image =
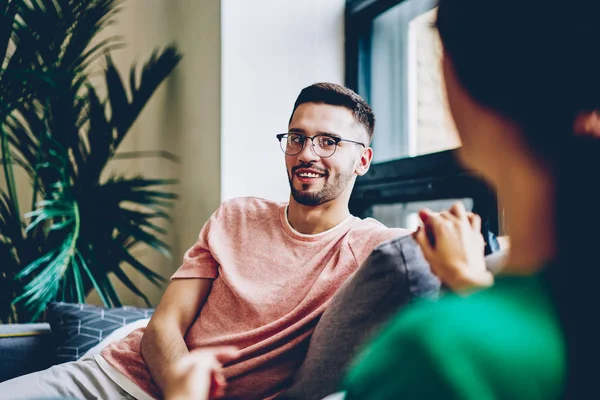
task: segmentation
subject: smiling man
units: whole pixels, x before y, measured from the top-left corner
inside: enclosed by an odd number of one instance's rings
[[[170,367],[193,349],[217,346],[235,346],[238,351],[213,378],[213,386],[226,391],[227,398],[246,399],[271,399],[286,389],[303,359],[314,327],[338,288],[363,262],[378,244],[409,232],[401,229],[389,229],[372,219],[360,219],[349,214],[348,203],[356,177],[368,171],[374,153],[369,146],[373,133],[374,117],[371,109],[362,98],[349,89],[331,83],[320,83],[304,88],[295,103],[287,132],[277,135],[283,152],[291,191],[289,203],[279,203],[257,198],[241,198],[224,202],[202,229],[196,243],[185,255],[182,266],[175,272],[148,326],[111,345],[96,357],[54,367],[49,370],[16,379],[0,385],[0,393],[10,393],[13,399],[65,395],[76,398],[161,398],[165,387],[176,385],[177,378],[170,374]]]
[[[286,166],[291,192],[288,213],[289,222],[298,231],[306,233],[318,233],[335,226],[349,216],[348,203],[357,176],[363,175],[368,171],[374,151],[369,147],[374,130],[374,116],[370,108],[363,99],[349,89],[333,84],[322,83],[311,86],[303,90],[296,101],[289,124],[288,133],[276,135],[286,156]]]

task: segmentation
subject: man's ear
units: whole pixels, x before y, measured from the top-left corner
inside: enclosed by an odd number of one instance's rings
[[[370,146],[362,150],[361,156],[358,164],[355,170],[355,172],[358,176],[362,176],[366,174],[370,167],[372,161],[373,155],[373,150]]]

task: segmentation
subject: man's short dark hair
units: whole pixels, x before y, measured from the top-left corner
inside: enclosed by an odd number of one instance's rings
[[[369,137],[369,143],[372,139],[375,122],[374,114],[371,108],[363,98],[350,89],[338,84],[330,83],[316,83],[303,89],[296,100],[290,119],[290,123],[297,108],[301,105],[307,103],[325,104],[328,105],[345,107],[352,112],[357,122],[364,126]]]

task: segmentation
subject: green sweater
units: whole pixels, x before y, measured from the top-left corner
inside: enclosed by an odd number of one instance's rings
[[[541,278],[535,277],[515,277],[498,279],[494,287],[465,297],[449,295],[435,302],[431,301],[419,303],[397,316],[357,359],[347,376],[344,385],[348,399],[471,399],[475,400],[498,399],[556,399],[560,397],[566,375],[566,360],[564,338],[548,293]]]

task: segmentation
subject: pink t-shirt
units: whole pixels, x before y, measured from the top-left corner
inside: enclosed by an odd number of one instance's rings
[[[316,235],[301,234],[290,226],[286,215],[287,205],[256,198],[241,198],[224,202],[202,229],[197,243],[185,253],[183,265],[173,274],[172,279],[208,278],[214,280],[211,291],[199,315],[184,338],[189,349],[208,346],[233,345],[241,349],[241,358],[225,366],[224,370],[228,381],[228,398],[258,399],[272,398],[288,386],[293,375],[303,361],[310,337],[319,319],[335,292],[381,242],[409,233],[402,229],[390,229],[375,220],[351,217],[334,228]],[[144,332],[143,328],[103,350],[102,355],[106,361],[153,397],[160,398],[159,391],[152,380],[140,352],[140,340]]]

